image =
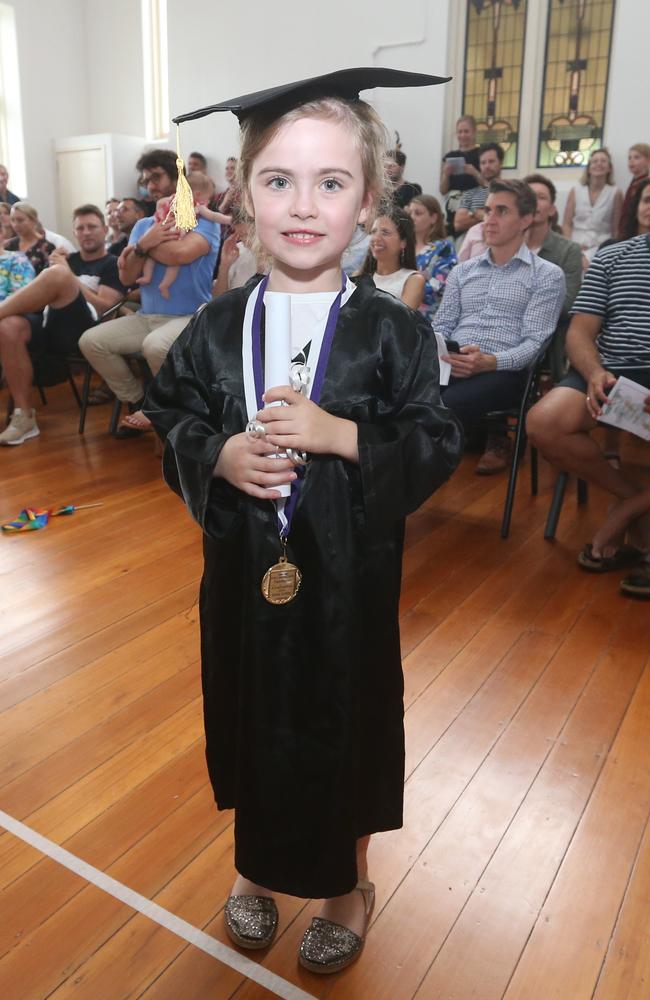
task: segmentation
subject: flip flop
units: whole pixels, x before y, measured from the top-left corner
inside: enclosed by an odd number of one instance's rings
[[[621,582],[620,587],[621,592],[628,596],[645,599],[650,599],[650,562],[647,556],[644,562],[633,572],[624,577]]]
[[[610,572],[635,566],[643,559],[644,553],[639,549],[630,545],[622,545],[612,556],[599,556],[594,554],[592,544],[588,542],[578,556],[577,561],[581,568],[589,572],[598,573]]]

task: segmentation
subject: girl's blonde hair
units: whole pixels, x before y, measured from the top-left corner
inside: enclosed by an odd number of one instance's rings
[[[246,118],[241,127],[241,147],[237,167],[237,185],[242,195],[242,202],[250,190],[250,181],[253,161],[283,126],[305,118],[313,118],[345,125],[357,144],[361,158],[366,194],[371,193],[372,200],[368,216],[368,225],[383,212],[384,208],[391,200],[391,185],[385,167],[385,158],[389,143],[387,130],[375,110],[362,100],[348,101],[333,97],[311,100],[273,119],[261,111]],[[255,237],[252,248],[258,250],[259,246]]]
[[[589,184],[590,168],[591,161],[594,156],[599,153],[605,154],[609,162],[609,169],[606,178],[606,184],[610,185],[614,185],[614,170],[612,158],[609,150],[605,147],[601,147],[591,152],[588,162],[580,179],[580,183],[585,186]]]

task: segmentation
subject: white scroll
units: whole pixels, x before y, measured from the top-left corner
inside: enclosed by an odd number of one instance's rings
[[[271,388],[288,385],[291,360],[291,295],[284,293],[267,293],[265,297],[266,316],[265,321],[264,384],[265,391]],[[291,495],[291,484],[275,487],[280,492],[282,497],[287,498]],[[269,406],[281,406],[282,402],[275,402]],[[280,453],[277,457],[285,457],[284,453]]]

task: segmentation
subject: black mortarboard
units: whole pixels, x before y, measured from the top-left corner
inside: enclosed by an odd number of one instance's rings
[[[241,123],[249,115],[259,110],[282,114],[289,109],[312,100],[328,97],[338,97],[349,101],[358,99],[361,91],[378,87],[397,88],[431,86],[447,82],[452,78],[379,67],[346,69],[248,94],[175,117],[173,121],[177,124],[206,116],[215,112],[228,111],[234,113]]]

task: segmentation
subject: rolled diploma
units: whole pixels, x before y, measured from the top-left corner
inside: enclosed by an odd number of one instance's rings
[[[288,385],[291,360],[291,298],[289,294],[279,293],[270,293],[265,300],[266,311],[265,334],[265,359],[264,382],[265,390],[279,386]],[[289,483],[275,488],[286,498],[291,495],[291,486]],[[281,406],[281,402],[268,404],[272,406]],[[274,452],[272,457],[276,457]]]

